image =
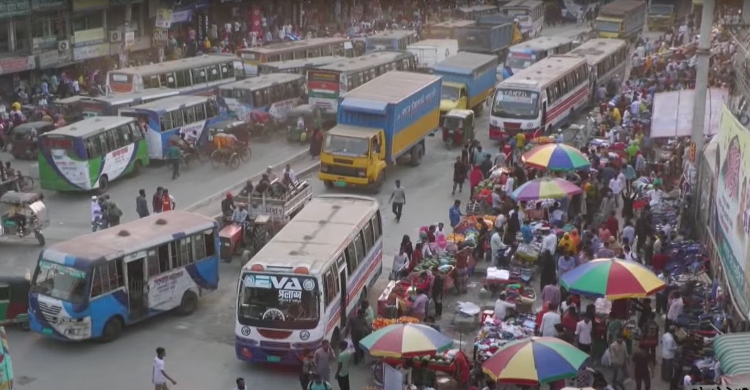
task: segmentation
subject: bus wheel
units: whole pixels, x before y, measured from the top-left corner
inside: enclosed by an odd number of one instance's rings
[[[115,340],[120,337],[122,333],[124,325],[122,319],[119,317],[112,317],[106,323],[101,338],[103,342],[110,342]]]
[[[101,175],[99,181],[99,186],[97,190],[97,191],[100,195],[106,193],[108,188],[108,177],[105,175]]]
[[[178,309],[178,313],[181,315],[188,315],[193,313],[197,309],[198,299],[197,295],[192,291],[188,291],[184,293],[182,298],[181,303]]]

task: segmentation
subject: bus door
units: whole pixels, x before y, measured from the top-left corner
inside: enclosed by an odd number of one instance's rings
[[[146,276],[146,251],[127,256],[125,259],[126,265],[128,300],[129,306],[129,316],[131,321],[140,319],[146,316],[148,312],[148,292],[146,286],[147,277]]]

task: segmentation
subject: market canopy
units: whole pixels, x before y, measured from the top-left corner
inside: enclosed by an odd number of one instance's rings
[[[654,97],[650,136],[652,138],[682,137],[691,135],[693,122],[693,114],[696,91],[692,89],[658,93]],[[718,133],[722,111],[722,105],[728,101],[728,90],[723,88],[709,88],[707,92],[705,115],[704,135],[713,135]]]
[[[439,332],[430,326],[422,324],[394,324],[378,330],[363,338],[359,343],[361,347],[374,357],[388,357],[395,358],[410,357],[432,355],[450,349],[453,345],[453,339]]]
[[[560,278],[560,283],[568,292],[584,295],[604,296],[610,299],[633,298],[640,298],[654,294],[665,287],[665,283],[656,276],[651,270],[639,263],[627,260],[611,258],[601,258],[584,263],[565,273]]]
[[[549,177],[543,177],[526,182],[517,188],[510,196],[517,201],[532,201],[542,199],[558,199],[582,193],[582,189],[576,185],[564,179]]]
[[[715,355],[720,363],[721,369],[724,374],[732,376],[744,374],[750,374],[750,334],[746,333],[739,333],[735,334],[727,334],[718,336],[714,339],[713,344]]]
[[[520,385],[535,386],[577,376],[578,371],[589,359],[589,355],[572,345],[560,339],[552,337],[533,337],[508,343],[482,364],[482,369],[484,373],[496,382]]]
[[[521,157],[523,163],[537,167],[553,171],[571,171],[589,168],[590,164],[587,156],[574,147],[565,144],[557,143],[551,143],[537,146],[526,152]]]

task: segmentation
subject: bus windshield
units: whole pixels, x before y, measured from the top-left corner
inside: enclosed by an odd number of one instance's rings
[[[394,38],[369,38],[368,43],[369,47],[374,50],[398,50],[397,44],[397,40]]]
[[[44,260],[40,260],[33,281],[32,291],[34,292],[72,303],[83,303],[87,297],[87,287],[86,273],[82,271],[66,266]]]
[[[508,56],[506,62],[506,66],[513,69],[524,69],[528,67],[535,62],[536,56],[531,54],[525,53],[515,53],[511,52]]]
[[[239,322],[244,325],[268,327],[278,329],[311,329],[316,327],[320,318],[320,312],[318,284],[315,278],[309,277],[246,273],[240,288],[238,318]]]
[[[599,31],[608,32],[620,32],[620,22],[613,21],[609,21],[597,19],[595,22],[595,30]]]
[[[538,117],[539,106],[538,105],[539,93],[531,91],[508,89],[501,89],[496,93],[492,110],[492,115],[505,118],[520,119],[534,119]]]
[[[324,150],[328,153],[336,155],[359,156],[367,156],[369,151],[369,138],[359,138],[343,136],[332,134],[328,134],[326,138]]]

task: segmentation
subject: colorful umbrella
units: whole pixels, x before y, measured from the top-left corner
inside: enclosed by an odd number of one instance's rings
[[[550,337],[531,337],[506,344],[503,348],[499,349],[493,356],[483,363],[483,372],[497,382],[520,385],[535,386],[567,378],[573,378],[577,376],[578,371],[590,356],[561,339]]]
[[[560,281],[562,286],[570,292],[587,295],[604,296],[610,299],[631,298],[639,298],[651,295],[664,288],[665,284],[650,270],[639,263],[627,260],[602,258],[585,263],[562,275]]]
[[[583,190],[576,185],[564,179],[548,177],[543,177],[529,181],[518,187],[510,196],[517,201],[529,201],[541,199],[557,199],[572,195],[580,194]]]
[[[588,158],[575,148],[564,144],[555,143],[537,146],[522,155],[522,161],[527,164],[554,171],[559,171],[576,170],[588,168],[590,165]]]
[[[453,340],[429,326],[421,324],[394,324],[378,330],[360,340],[360,346],[367,351],[374,357],[390,357],[394,358],[433,355],[451,348],[453,344]]]

